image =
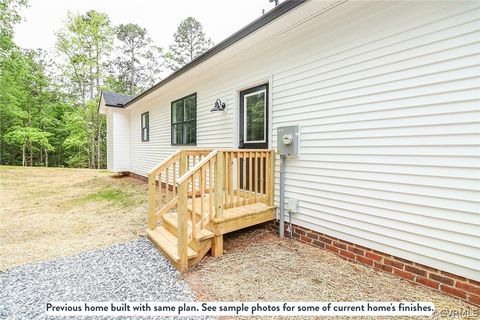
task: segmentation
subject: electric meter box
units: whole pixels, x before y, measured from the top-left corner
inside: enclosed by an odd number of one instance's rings
[[[279,155],[292,156],[297,156],[299,147],[299,126],[288,126],[284,127],[277,127],[277,150]]]

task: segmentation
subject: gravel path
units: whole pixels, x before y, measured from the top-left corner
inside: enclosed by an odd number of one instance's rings
[[[147,239],[140,239],[105,249],[90,251],[71,256],[40,263],[31,264],[17,267],[0,274],[0,319],[46,319],[44,312],[44,304],[49,301],[194,301],[194,295],[182,279],[180,275],[152,245]]]

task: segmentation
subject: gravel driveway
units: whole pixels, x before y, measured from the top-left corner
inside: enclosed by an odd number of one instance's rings
[[[194,295],[183,280],[180,275],[167,261],[146,239],[140,239],[105,249],[90,251],[67,257],[40,263],[36,263],[17,267],[0,274],[0,319],[45,319],[44,310],[44,304],[49,301],[194,301]]]

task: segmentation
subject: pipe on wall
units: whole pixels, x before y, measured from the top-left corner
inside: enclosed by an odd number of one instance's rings
[[[286,161],[286,157],[285,155],[281,155],[280,157],[281,161],[280,166],[280,196],[279,194],[280,200],[280,206],[279,211],[280,209],[279,218],[279,234],[280,238],[284,238],[284,232],[285,210],[285,173]]]

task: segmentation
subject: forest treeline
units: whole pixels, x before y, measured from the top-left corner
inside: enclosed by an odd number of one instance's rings
[[[113,25],[107,14],[93,10],[83,13],[69,13],[62,28],[51,36],[57,38],[54,51],[23,49],[14,43],[14,26],[22,20],[19,12],[28,5],[28,0],[0,0],[0,164],[5,165],[80,167],[97,168],[106,168],[106,119],[98,111],[100,91],[104,90],[133,95],[137,94],[161,80],[161,76],[178,69],[210,48],[213,44],[203,31],[201,23],[191,17],[181,21],[173,37],[172,43],[167,50],[155,44],[144,27],[132,23]]]

